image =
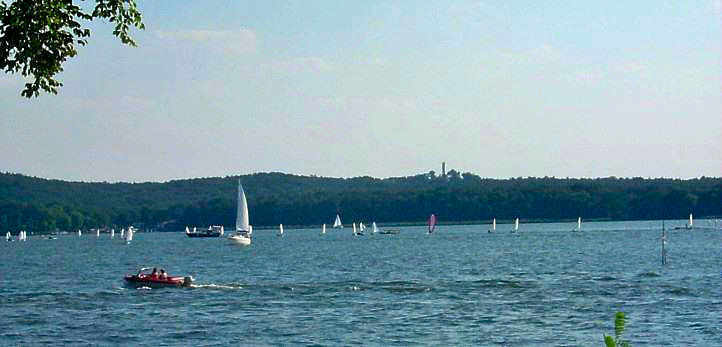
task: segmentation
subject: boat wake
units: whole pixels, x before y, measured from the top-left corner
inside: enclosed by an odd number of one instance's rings
[[[237,290],[244,289],[243,285],[239,284],[214,284],[210,283],[212,284],[191,284],[190,288],[199,289],[206,289],[227,290]]]

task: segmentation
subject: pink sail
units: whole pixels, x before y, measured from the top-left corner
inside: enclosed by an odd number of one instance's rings
[[[430,234],[433,232],[436,224],[436,216],[433,214],[431,214],[430,218],[429,216],[428,233]]]

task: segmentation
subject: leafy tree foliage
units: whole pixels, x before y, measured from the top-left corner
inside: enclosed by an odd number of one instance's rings
[[[255,225],[310,225],[331,224],[337,212],[343,220],[386,223],[422,222],[433,212],[444,222],[488,221],[492,218],[511,220],[518,217],[524,220],[575,220],[579,216],[589,219],[615,220],[684,218],[692,212],[699,217],[722,215],[722,178],[704,178],[690,180],[626,178],[572,179],[542,178],[486,179],[470,173],[440,177],[432,173],[384,179],[367,177],[345,178],[327,178],[276,173],[258,173],[241,177],[249,202],[251,223]],[[12,230],[24,229],[36,231],[65,230],[116,225],[142,224],[158,229],[179,230],[187,226],[206,226],[212,224],[234,225],[235,216],[237,176],[178,180],[161,183],[88,183],[41,179],[17,174],[0,174],[0,228]]]
[[[25,88],[21,94],[28,98],[39,95],[40,90],[55,94],[63,84],[54,77],[63,70],[62,65],[67,59],[77,55],[77,46],[85,45],[92,32],[80,22],[88,22],[97,19],[106,19],[115,25],[113,33],[124,44],[136,46],[128,32],[131,26],[143,29],[142,17],[136,6],[135,0],[96,0],[94,10],[90,13],[69,0],[16,0],[9,3],[0,0],[0,67],[7,73],[20,73],[24,76],[32,76],[33,81],[25,84]]]

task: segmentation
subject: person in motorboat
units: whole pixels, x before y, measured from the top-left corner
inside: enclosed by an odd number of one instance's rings
[[[151,276],[151,279],[157,279],[158,277],[158,275],[157,268],[153,268],[153,270],[150,276]]]
[[[151,274],[151,268],[141,268],[136,275],[126,275],[124,278],[127,284],[134,286],[163,287],[190,287],[194,280],[192,276],[171,276],[166,273],[164,269],[160,269],[160,275],[157,274],[157,268],[155,268],[156,275]]]

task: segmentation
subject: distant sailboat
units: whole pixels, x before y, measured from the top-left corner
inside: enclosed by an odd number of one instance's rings
[[[325,234],[326,232],[326,225],[325,222],[322,226],[322,230],[321,234]]]
[[[364,224],[361,221],[359,224],[359,228],[360,232],[364,232],[366,228]]]
[[[238,184],[237,211],[236,218],[236,233],[228,237],[228,240],[236,244],[247,246],[251,244],[252,227],[250,226],[249,219],[249,215],[247,201],[243,188],[239,179]]]
[[[691,229],[693,226],[693,215],[694,214],[690,213],[689,218],[688,227]]]
[[[284,232],[283,225],[284,224],[280,224],[279,227],[279,236],[282,237],[283,237]]]
[[[428,227],[428,234],[432,234],[435,228],[436,222],[436,218],[435,214],[431,214],[429,218]]]
[[[127,231],[125,239],[127,244],[131,244],[129,243],[133,240],[134,234],[134,228],[131,226],[130,226]]]
[[[10,231],[6,232],[6,241],[12,241],[12,237],[10,232],[8,232]]]
[[[379,231],[378,230],[376,222],[372,222],[372,233],[375,234]]]
[[[79,237],[83,236],[82,235],[82,233],[80,229],[77,231],[78,238]]]
[[[120,236],[121,238],[125,238],[125,230],[123,227],[120,231]]]
[[[577,224],[577,228],[572,230],[572,231],[577,232],[581,231],[581,217],[578,217]]]
[[[340,216],[338,213],[337,215],[333,225],[333,228],[343,228],[343,226],[341,222]]]
[[[511,233],[516,233],[518,231],[519,227],[519,218],[516,218],[515,222],[515,226],[514,227],[511,231]]]
[[[353,229],[352,230],[353,235],[355,236],[357,235],[356,224],[354,221],[352,224]]]
[[[100,229],[98,229],[100,228],[96,229],[96,237],[100,237]]]
[[[111,229],[110,236],[112,238],[114,238],[115,231],[113,230],[115,229]]]
[[[492,229],[488,230],[489,233],[495,232],[496,230],[496,220],[497,219],[493,218],[492,225]]]

